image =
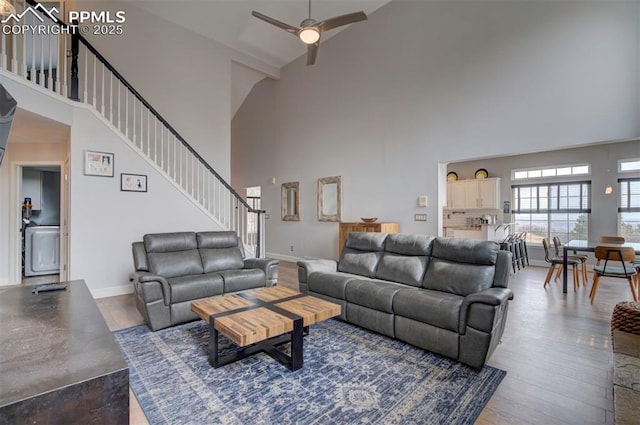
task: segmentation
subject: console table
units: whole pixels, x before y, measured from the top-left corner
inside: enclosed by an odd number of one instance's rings
[[[372,223],[356,222],[339,222],[339,236],[338,257],[340,257],[345,242],[349,233],[354,232],[365,232],[388,233],[398,233],[399,229],[399,225],[395,222],[376,222]]]
[[[67,282],[67,289],[63,291],[32,293],[34,286],[16,286],[0,288],[0,424],[49,424],[58,423],[125,424],[129,422],[129,371],[118,346],[83,280]]]

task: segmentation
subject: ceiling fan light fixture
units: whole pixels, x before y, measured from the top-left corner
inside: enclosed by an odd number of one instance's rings
[[[317,28],[313,27],[304,27],[299,33],[299,37],[302,42],[306,44],[315,44],[320,38],[320,34]]]

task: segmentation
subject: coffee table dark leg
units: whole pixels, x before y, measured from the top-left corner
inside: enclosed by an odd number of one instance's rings
[[[210,337],[209,340],[209,348],[208,353],[209,361],[210,365],[217,369],[218,366],[218,358],[219,354],[218,349],[218,342],[219,336],[217,331],[214,326],[215,322],[215,318],[211,317],[209,323],[209,333]]]
[[[220,357],[218,346],[219,338],[219,333],[215,328],[215,317],[210,317],[209,326],[209,337],[208,358],[211,366],[218,368],[227,364],[243,359],[259,352],[264,352],[292,371],[300,369],[303,365],[303,339],[304,335],[308,334],[308,327],[304,327],[302,318],[298,318],[294,320],[292,332],[268,339],[268,340],[245,347],[235,352]],[[276,346],[291,342],[291,355],[287,355]]]
[[[304,335],[303,326],[303,322],[302,317],[298,319],[294,320],[294,328],[292,333],[291,344],[291,365],[290,369],[293,371],[297,370],[303,367],[303,339]]]

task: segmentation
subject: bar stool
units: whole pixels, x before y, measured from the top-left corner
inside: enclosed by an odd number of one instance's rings
[[[542,242],[545,253],[545,261],[550,264],[550,265],[543,287],[547,288],[546,287],[550,280],[555,270],[555,266],[559,265],[561,270],[563,263],[563,258],[556,256],[551,258],[550,251],[550,243],[545,237]],[[577,291],[577,287],[579,286],[579,276],[577,266],[580,262],[580,261],[576,259],[567,258],[567,266],[571,265],[573,269],[573,278],[574,292]],[[555,281],[558,277],[558,274],[556,274]]]
[[[521,245],[523,256],[523,260],[526,260],[527,266],[529,266],[529,263],[528,250],[526,241],[527,233],[525,232],[521,233],[520,234]]]
[[[503,250],[508,251],[512,254],[511,257],[511,262],[514,274],[516,273],[516,266],[519,270],[520,268],[519,262],[518,264],[519,259],[513,238],[513,234],[509,234],[500,244],[500,249]]]
[[[574,259],[580,261],[583,281],[584,286],[586,286],[588,281],[587,268],[587,263],[588,255],[571,254],[573,255],[568,255],[568,259]],[[562,249],[563,245],[560,240],[559,236],[554,236],[553,241],[555,252],[556,257],[562,259]],[[562,264],[557,272],[556,279],[557,279],[562,271]]]

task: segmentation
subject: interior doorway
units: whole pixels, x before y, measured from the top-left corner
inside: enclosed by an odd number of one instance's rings
[[[13,162],[12,185],[12,200],[11,229],[16,229],[11,239],[13,243],[11,248],[13,269],[10,273],[11,279],[14,283],[33,284],[54,283],[67,278],[67,246],[64,236],[66,224],[68,220],[68,193],[65,162]]]

